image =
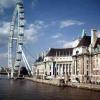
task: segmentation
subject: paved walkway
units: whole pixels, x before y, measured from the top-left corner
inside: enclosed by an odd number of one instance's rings
[[[52,80],[47,80],[39,79],[35,79],[27,77],[26,79],[36,82],[48,84],[58,86],[68,86],[73,87],[86,89],[93,90],[100,91],[100,85],[93,84],[85,83],[75,83],[69,82],[65,84],[64,84],[60,81],[56,79]]]
[[[81,88],[93,90],[97,90],[100,91],[100,85],[95,84],[83,83],[74,83],[68,82],[67,85],[73,87]]]

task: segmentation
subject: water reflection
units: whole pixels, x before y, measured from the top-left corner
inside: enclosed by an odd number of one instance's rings
[[[6,75],[1,75],[0,73],[0,79],[8,79],[8,76]]]
[[[90,100],[88,99],[93,100],[98,100],[100,97],[100,92],[91,91],[87,90],[78,89],[67,87],[68,88],[63,88],[47,85],[33,82],[25,80],[12,80],[0,79],[0,100]]]

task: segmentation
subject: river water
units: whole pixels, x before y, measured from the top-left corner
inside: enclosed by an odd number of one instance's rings
[[[67,87],[66,88],[53,86],[48,85],[34,82],[30,81],[23,79],[25,80],[9,80],[5,78],[0,78],[0,100],[100,100],[100,92],[93,91],[81,89],[79,89]]]

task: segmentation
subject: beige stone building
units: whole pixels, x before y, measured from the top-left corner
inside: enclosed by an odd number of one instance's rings
[[[72,82],[76,80],[76,81],[81,82],[85,82],[89,80],[90,70],[90,55],[89,48],[91,41],[91,37],[89,36],[84,35],[80,40],[78,45],[73,50],[73,60],[72,69],[72,73],[71,78]]]
[[[33,66],[34,70],[33,68],[34,72],[34,78],[43,79],[44,79],[45,74],[45,70],[44,57],[43,56],[39,56],[37,60],[35,62]]]
[[[92,52],[91,59],[92,57],[91,64],[91,81],[94,83],[100,83],[100,38],[96,38],[96,42],[95,43],[94,48],[92,48]]]
[[[36,68],[35,72],[35,76],[37,76],[37,78],[48,79],[64,79],[66,83],[66,81],[74,82],[95,83],[100,83],[100,38],[98,38],[97,33],[98,32],[94,29],[91,29],[91,36],[88,36],[83,30],[82,36],[79,40],[79,41],[76,47],[72,48],[53,48],[49,49],[49,51],[43,56],[38,58],[34,64],[35,68]]]
[[[70,80],[71,73],[72,61],[72,54],[73,48],[64,48],[58,49],[60,48],[56,49],[58,48],[51,48],[43,58],[40,62],[40,60],[37,60],[34,64],[34,65],[36,68],[36,75],[42,77],[44,77],[44,79],[56,79],[54,78],[59,79],[65,79],[67,80],[65,81]]]
[[[72,73],[71,78],[72,82],[76,80],[78,82],[84,82],[88,83],[86,82],[99,83],[100,81],[100,53],[99,55],[100,49],[100,38],[97,37],[97,33],[95,29],[92,29],[91,32],[91,36],[87,36],[84,32],[84,34],[80,40],[79,44],[73,49],[73,60],[72,69]]]

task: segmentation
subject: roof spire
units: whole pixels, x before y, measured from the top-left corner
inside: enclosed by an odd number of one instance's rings
[[[82,37],[86,36],[87,35],[84,29],[82,31]]]

